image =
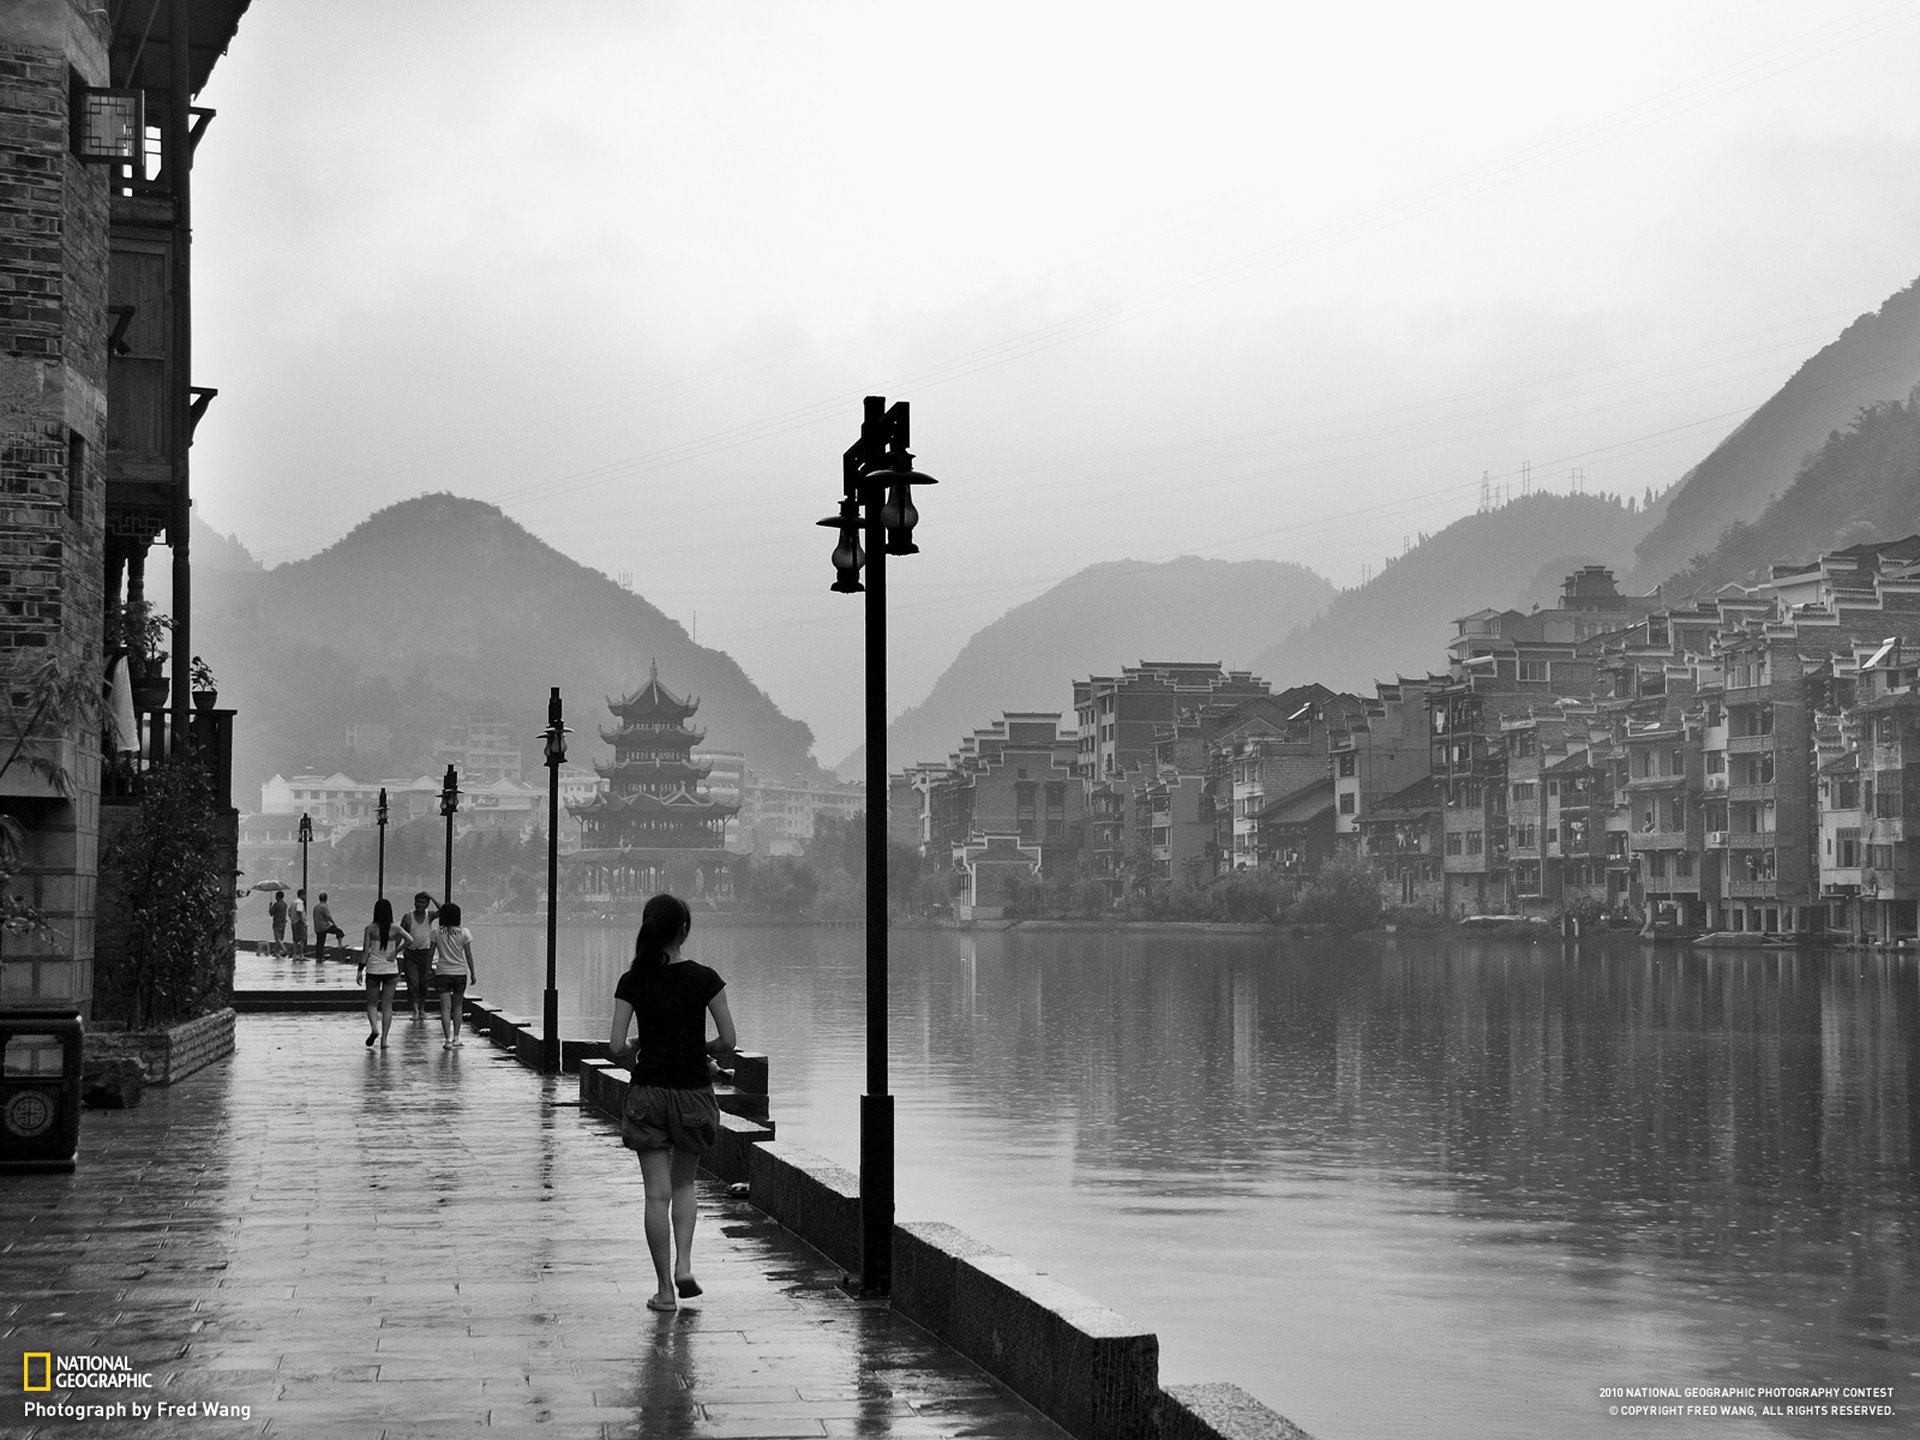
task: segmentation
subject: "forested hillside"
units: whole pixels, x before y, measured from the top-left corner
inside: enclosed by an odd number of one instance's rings
[[[1558,598],[1560,578],[1586,564],[1605,564],[1623,573],[1644,530],[1644,516],[1607,497],[1537,493],[1462,519],[1422,541],[1363,586],[1341,592],[1324,614],[1255,656],[1252,668],[1277,687],[1315,681],[1339,689],[1369,694],[1373,681],[1443,669],[1454,618],[1485,608],[1526,608]]]
[[[574,736],[571,758],[585,764],[608,756],[595,731],[610,720],[604,698],[638,688],[657,658],[663,683],[703,700],[696,722],[706,727],[708,745],[746,752],[751,763],[774,774],[815,773],[809,727],[782,714],[729,655],[693,643],[683,626],[643,599],[541,542],[492,506],[443,493],[409,500],[376,514],[316,557],[263,571],[207,565],[199,573],[195,599],[195,647],[216,670],[223,702],[238,708],[234,782],[243,806],[273,771],[343,769],[360,775],[424,773],[434,736],[449,723],[487,715],[510,722],[527,758],[537,761],[549,686],[561,686]],[[347,725],[358,720],[391,726],[394,740],[385,754],[357,754],[346,747]]]
[[[1872,540],[1892,540],[1920,531],[1920,390],[1903,400],[1880,403],[1860,411],[1849,425],[1831,434],[1777,501],[1750,523],[1736,521],[1723,531],[1717,544],[1671,577],[1664,588],[1671,596],[1762,578],[1773,562],[1805,564],[1824,551]]]

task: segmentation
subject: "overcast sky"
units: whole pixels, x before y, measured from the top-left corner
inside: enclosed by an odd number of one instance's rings
[[[1472,510],[1482,472],[1563,490],[1577,466],[1590,490],[1664,488],[1850,320],[1920,274],[1920,4],[1912,0],[1618,0],[1603,8],[1476,0],[1453,4],[722,3],[256,0],[201,101],[219,110],[196,163],[196,382],[221,390],[193,450],[200,514],[271,565],[315,553],[382,506],[434,489],[490,501],[573,558],[618,577],[739,660],[785,710],[812,724],[829,765],[860,740],[860,602],[830,593],[828,514],[864,393],[911,400],[919,465],[942,482],[923,499],[922,556],[893,565],[892,711],[917,702],[974,630],[1091,562],[1188,554],[1299,561],[1345,586],[1412,534]]]

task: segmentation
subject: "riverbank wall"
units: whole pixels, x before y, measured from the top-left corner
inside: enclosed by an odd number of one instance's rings
[[[1096,1301],[943,1223],[913,1222],[894,1225],[891,1306],[954,1348],[1081,1440],[1311,1440],[1303,1430],[1230,1383],[1164,1387],[1158,1381],[1158,1337]],[[860,1269],[860,1195],[857,1175],[822,1157],[777,1139],[767,1112],[766,1057],[742,1054],[731,1085],[715,1085],[722,1107],[722,1139],[702,1167],[728,1184],[745,1184],[749,1202],[850,1275]],[[580,1110],[619,1123],[629,1082],[622,1068],[589,1056],[578,1063]],[[509,1016],[491,1022],[512,1038],[495,1040],[521,1052],[520,1031]]]

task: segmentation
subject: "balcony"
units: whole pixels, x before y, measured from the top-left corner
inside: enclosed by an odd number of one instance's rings
[[[1749,754],[1770,752],[1774,749],[1775,736],[1769,733],[1760,735],[1738,735],[1729,737],[1727,749],[1730,754]]]
[[[1777,832],[1749,831],[1736,831],[1721,832],[1727,836],[1727,847],[1732,850],[1751,849],[1772,849],[1777,840]]]
[[[1730,802],[1763,802],[1775,799],[1775,788],[1773,782],[1729,785],[1727,794]]]
[[[1690,847],[1689,833],[1686,829],[1635,832],[1629,838],[1633,851],[1686,849]]]
[[[1726,882],[1726,893],[1733,898],[1758,899],[1769,899],[1774,898],[1777,888],[1776,880],[1768,879],[1731,879]]]
[[[1668,789],[1685,786],[1688,778],[1685,773],[1675,773],[1630,777],[1627,788],[1630,793],[1658,789]]]

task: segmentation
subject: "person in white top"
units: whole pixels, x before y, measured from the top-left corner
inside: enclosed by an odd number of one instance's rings
[[[399,976],[399,956],[406,939],[403,931],[394,923],[391,902],[383,897],[375,902],[372,922],[364,929],[360,964],[357,968],[357,979],[364,979],[369,1033],[365,1043],[370,1048],[378,1041],[380,1048],[386,1048]]]
[[[461,1045],[460,1032],[466,986],[470,981],[477,982],[472,933],[461,925],[461,911],[457,903],[450,900],[441,907],[432,935],[434,980],[441,1002],[444,1041],[443,1049],[452,1049]]]
[[[401,918],[400,923],[406,938],[402,961],[415,1022],[425,1020],[425,1003],[430,990],[429,977],[432,954],[432,932],[434,924],[433,902],[430,893],[423,891],[415,895],[413,909]]]

